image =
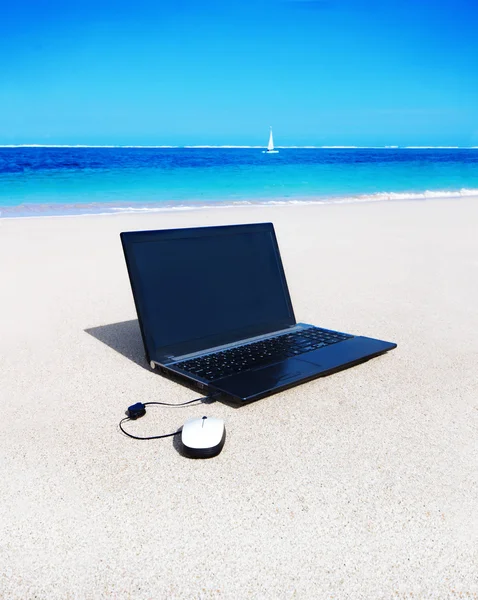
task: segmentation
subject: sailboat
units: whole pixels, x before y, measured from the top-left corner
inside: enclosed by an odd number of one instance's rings
[[[273,136],[272,129],[272,125],[270,128],[270,134],[269,141],[268,145],[267,150],[264,150],[263,153],[278,153],[279,151],[274,149]]]

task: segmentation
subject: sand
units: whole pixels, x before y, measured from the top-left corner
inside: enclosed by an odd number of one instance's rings
[[[143,599],[478,598],[478,387],[477,376],[478,352],[478,198],[451,200],[370,203],[358,205],[254,207],[132,215],[0,220],[0,449],[0,597],[53,599],[126,598]],[[117,427],[128,405],[141,401],[186,402],[198,394],[147,369],[119,238],[119,231],[263,221],[275,224],[297,320],[396,342],[395,350],[359,366],[308,383],[237,409],[222,403],[175,408],[151,407],[144,418],[128,425],[132,434],[152,435],[174,431],[190,416],[215,415],[226,421],[227,442],[220,456],[201,461],[183,458],[171,438],[147,442],[128,439]]]

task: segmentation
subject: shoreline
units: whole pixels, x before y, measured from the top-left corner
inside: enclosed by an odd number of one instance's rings
[[[141,214],[171,212],[183,212],[222,209],[249,208],[263,208],[279,206],[301,206],[378,203],[384,202],[445,200],[469,198],[478,198],[478,189],[470,189],[464,188],[454,191],[398,192],[383,192],[351,196],[330,197],[326,198],[305,196],[294,198],[288,197],[284,198],[245,200],[203,203],[192,201],[184,203],[152,202],[138,203],[137,207],[133,203],[123,202],[129,206],[118,206],[122,203],[85,203],[85,209],[78,203],[61,205],[53,204],[35,204],[11,206],[0,206],[0,220],[13,219],[60,217],[107,216],[122,214]],[[55,212],[55,206],[62,206],[65,211],[69,208],[81,212]],[[19,209],[19,214],[5,215],[5,211],[14,212]],[[42,210],[46,211],[41,214],[35,214]],[[26,212],[21,211],[22,206]]]

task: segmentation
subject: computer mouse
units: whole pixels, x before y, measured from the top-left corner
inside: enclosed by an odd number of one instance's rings
[[[192,458],[209,458],[215,456],[220,453],[224,445],[226,434],[224,420],[217,418],[204,416],[201,418],[192,418],[185,422],[181,432],[181,441],[185,455]]]

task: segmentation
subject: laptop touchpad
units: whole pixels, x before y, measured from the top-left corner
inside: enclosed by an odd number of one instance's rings
[[[244,398],[257,394],[257,393],[282,387],[299,380],[303,380],[308,377],[312,377],[320,371],[320,368],[316,365],[299,360],[299,359],[292,358],[278,364],[251,371],[242,372],[213,382],[212,386],[227,393]]]

